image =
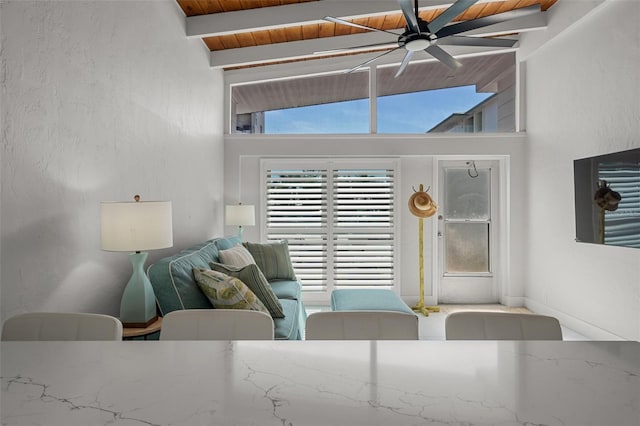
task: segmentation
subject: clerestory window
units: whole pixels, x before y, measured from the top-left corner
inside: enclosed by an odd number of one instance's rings
[[[359,134],[368,133],[391,134],[425,134],[444,133],[515,132],[516,92],[515,67],[515,53],[510,53],[462,58],[463,66],[455,72],[437,61],[415,62],[409,65],[401,77],[395,78],[397,66],[382,66],[362,69],[351,73],[337,72],[316,74],[270,80],[243,82],[230,85],[230,133],[277,134]]]

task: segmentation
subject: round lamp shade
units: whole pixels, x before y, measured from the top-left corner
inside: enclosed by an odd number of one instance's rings
[[[149,202],[101,202],[101,249],[109,251],[143,251],[171,247],[173,243],[172,226],[172,207],[170,201],[153,201]]]
[[[225,224],[228,226],[255,226],[255,205],[241,205],[227,205],[225,209]]]

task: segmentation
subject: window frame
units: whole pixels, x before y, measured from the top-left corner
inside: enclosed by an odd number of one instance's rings
[[[270,81],[303,79],[309,77],[343,73],[344,71],[352,68],[351,60],[348,56],[343,58],[334,58],[330,63],[320,66],[314,61],[298,63],[293,67],[288,64],[279,64],[266,67],[252,68],[224,71],[224,132],[226,136],[237,135],[245,135],[241,133],[235,133],[232,129],[232,92],[234,86],[258,83]],[[352,133],[356,135],[367,135],[372,136],[378,134],[378,108],[377,104],[378,96],[377,79],[378,70],[399,65],[393,62],[387,63],[383,61],[361,67],[359,71],[367,71],[369,75],[369,105],[370,125],[369,133]],[[515,75],[513,80],[514,94],[514,132],[485,132],[505,134],[523,132],[525,127],[524,115],[521,107],[524,97],[525,76],[516,56],[513,71]],[[480,56],[498,56],[515,53],[516,49],[505,49],[493,52],[488,52]],[[426,134],[416,133],[400,133],[404,135],[418,135],[429,138],[440,136],[447,133],[433,133],[427,132]],[[433,61],[429,59],[411,61],[413,65]],[[263,138],[266,134],[251,134],[250,137]],[[272,134],[276,136],[290,136],[290,134]],[[305,134],[293,133],[291,136],[301,136]],[[383,133],[383,135],[391,135],[394,133]],[[325,135],[337,135],[332,132]]]
[[[447,246],[446,231],[443,243],[444,245],[442,253],[442,270],[441,272],[443,277],[493,277],[495,268],[494,261],[494,252],[496,245],[497,234],[494,231],[494,218],[496,215],[496,207],[494,197],[497,190],[496,170],[496,166],[490,163],[486,165],[479,161],[478,167],[488,171],[489,175],[488,180],[488,202],[489,206],[487,218],[449,218],[445,211],[442,223],[443,230],[450,224],[468,224],[485,225],[487,228],[487,235],[488,241],[486,254],[487,256],[487,271],[475,271],[453,272],[447,271]],[[466,172],[470,170],[469,165],[466,164],[457,166],[453,165],[446,167],[443,171],[443,177],[446,183],[446,171],[455,169]]]
[[[393,223],[390,228],[386,227],[379,228],[363,227],[362,232],[371,230],[392,233],[393,237],[393,255],[392,268],[393,278],[390,288],[396,292],[400,287],[400,252],[399,248],[400,242],[399,234],[400,224],[399,194],[400,182],[400,160],[393,158],[361,159],[346,157],[339,157],[335,158],[260,158],[260,206],[259,211],[260,235],[261,241],[269,241],[270,230],[267,226],[267,171],[275,169],[324,169],[329,177],[327,184],[327,216],[326,237],[326,288],[322,290],[305,290],[303,281],[303,294],[306,302],[329,303],[331,291],[335,288],[333,264],[334,260],[334,236],[340,233],[340,229],[335,226],[333,212],[333,190],[332,182],[334,170],[351,169],[388,169],[393,170],[393,183],[392,187],[393,201],[392,207]]]

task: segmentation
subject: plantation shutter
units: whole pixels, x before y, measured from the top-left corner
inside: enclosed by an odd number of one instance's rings
[[[329,292],[335,288],[391,288],[393,284],[395,258],[394,252],[395,246],[394,195],[395,163],[388,161],[394,167],[362,167],[351,161],[318,161],[303,167],[297,166],[295,161],[264,160],[263,164],[265,199],[264,219],[266,240],[272,241],[287,239],[294,269],[303,286],[303,291]]]
[[[289,169],[276,170],[268,169],[266,173],[266,217],[267,239],[271,241],[287,240],[293,266],[298,279],[302,282],[305,290],[320,291],[327,287],[327,216],[328,212],[327,199],[327,170]]]
[[[333,173],[333,260],[334,284],[336,288],[354,288],[389,287],[393,286],[394,252],[394,171],[390,169],[335,169]]]

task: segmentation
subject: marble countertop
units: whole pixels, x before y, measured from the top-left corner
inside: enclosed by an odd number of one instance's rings
[[[638,426],[640,422],[640,342],[495,342],[429,341],[170,342],[133,341],[127,342],[1,342],[1,425],[117,425],[186,425],[327,426],[334,425],[529,426]]]

